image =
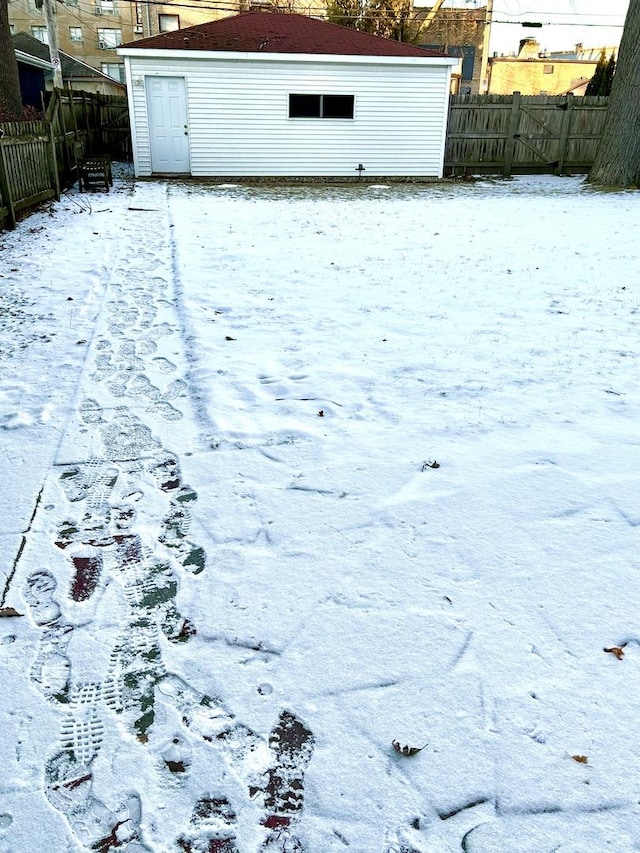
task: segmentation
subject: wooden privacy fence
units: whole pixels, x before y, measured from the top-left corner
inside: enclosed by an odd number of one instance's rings
[[[0,223],[6,220],[9,227],[15,227],[16,215],[21,211],[51,198],[59,198],[60,186],[55,151],[55,144],[52,123],[44,121],[3,123],[0,128],[3,132],[0,142]]]
[[[0,227],[14,228],[19,213],[51,198],[59,199],[61,186],[72,184],[76,180],[78,159],[87,155],[108,154],[112,159],[125,160],[130,158],[131,148],[126,97],[64,91],[52,93],[43,121],[0,123]]]
[[[517,92],[512,95],[451,96],[445,156],[445,176],[475,174],[499,174],[507,177],[516,174],[549,173],[560,174],[587,173],[593,163],[605,121],[608,97],[576,97],[572,95],[546,96],[524,96]]]
[[[605,121],[608,101],[607,97],[541,96],[522,96],[517,92],[512,95],[451,96],[444,171],[446,177],[476,174],[587,173],[593,163]],[[19,212],[49,198],[59,198],[60,185],[71,184],[76,177],[78,156],[108,153],[115,160],[130,160],[131,152],[127,100],[123,97],[65,91],[53,93],[43,122],[0,123],[0,225],[14,226]]]
[[[96,154],[109,154],[113,160],[126,161],[131,159],[131,142],[127,99],[123,96],[105,95],[82,92],[67,91],[50,101],[45,117],[56,123],[56,135],[59,143],[65,142],[61,149],[60,153],[70,159],[74,168],[73,151],[81,145],[83,153]]]

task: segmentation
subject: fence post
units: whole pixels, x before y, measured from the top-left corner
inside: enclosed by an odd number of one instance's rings
[[[103,126],[105,111],[103,97],[101,93],[97,93],[96,101],[97,119],[96,123],[100,134],[100,151],[104,153],[109,150],[108,146],[106,143],[106,133]]]
[[[555,176],[563,174],[569,132],[571,123],[574,96],[571,92],[566,95],[566,102],[563,106],[564,112],[558,146],[558,161],[554,171]]]
[[[74,135],[73,146],[73,155],[70,159],[70,164],[72,160],[71,170],[75,168],[77,164],[76,159],[77,161],[76,153],[79,134],[78,133],[78,125],[75,113],[75,105],[73,91],[70,86],[68,90],[70,102],[69,116],[71,128]]]
[[[516,137],[520,119],[520,109],[521,93],[517,90],[513,95],[511,112],[509,122],[508,134],[505,143],[503,171],[503,177],[511,177],[515,152]]]
[[[58,113],[62,134],[62,159],[63,171],[68,174],[70,165],[67,144],[67,128],[66,119],[64,113],[64,96],[61,90],[58,103],[59,107]]]
[[[87,101],[86,94],[83,89],[82,94],[82,111],[86,134],[86,144],[84,147],[84,156],[88,156],[95,153],[93,143],[91,136],[91,124],[89,112],[89,108],[87,105]],[[90,100],[88,104],[92,104]]]
[[[55,139],[54,126],[53,122],[49,122],[49,132],[50,142],[48,158],[48,163],[52,184],[53,184],[52,189],[54,189],[56,201],[60,201],[60,183],[59,176],[56,153],[56,146]]]
[[[64,142],[61,138],[62,134],[62,127],[60,115],[60,99],[59,90],[55,90],[52,98],[50,104],[51,109],[47,112],[48,118],[45,115],[45,121],[50,121],[50,137],[52,141],[53,149],[53,162],[56,168],[56,179],[52,180],[53,188],[60,185],[60,174],[63,169],[64,153]],[[61,158],[58,153],[58,143],[62,152]],[[51,161],[47,154],[49,166]]]
[[[0,194],[4,200],[7,211],[7,224],[9,229],[14,229],[16,226],[16,215],[8,179],[5,160],[4,147],[0,140]]]

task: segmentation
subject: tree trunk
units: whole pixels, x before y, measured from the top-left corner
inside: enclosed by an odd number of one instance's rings
[[[18,69],[11,37],[8,15],[8,0],[0,0],[0,120],[15,120],[20,118],[23,109],[18,74]]]
[[[640,188],[640,0],[630,0],[613,80],[605,126],[593,166],[588,178],[588,182],[601,186],[625,188]]]

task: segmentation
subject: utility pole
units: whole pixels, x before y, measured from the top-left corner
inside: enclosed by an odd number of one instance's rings
[[[36,7],[40,6],[44,11],[47,33],[47,37],[50,55],[50,60],[53,67],[53,83],[54,89],[63,89],[63,83],[58,45],[55,0],[36,0]]]
[[[488,64],[490,44],[491,27],[493,10],[493,0],[487,0],[485,16],[480,75],[479,94],[487,94],[489,86],[488,73]]]

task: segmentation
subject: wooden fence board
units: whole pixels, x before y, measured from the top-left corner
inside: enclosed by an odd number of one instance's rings
[[[12,189],[8,178],[4,154],[4,147],[0,146],[0,196],[2,197],[3,217],[3,226],[6,222],[9,228],[14,228],[16,223],[16,213],[12,197]]]

